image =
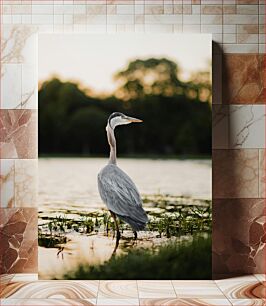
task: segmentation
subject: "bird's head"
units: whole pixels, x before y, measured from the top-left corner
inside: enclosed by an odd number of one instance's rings
[[[142,120],[136,118],[130,117],[122,113],[118,112],[115,112],[111,114],[108,119],[108,125],[114,130],[116,126],[120,125],[124,125],[129,124],[133,122],[142,122]]]

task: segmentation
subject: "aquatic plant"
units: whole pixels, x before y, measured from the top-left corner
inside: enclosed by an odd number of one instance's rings
[[[94,224],[93,220],[89,217],[86,217],[81,220],[83,227],[85,230],[84,232],[87,234],[91,233],[94,229]]]
[[[149,222],[147,226],[147,230],[156,234],[160,238],[164,237],[169,238],[174,237],[178,237],[186,235],[192,235],[196,233],[211,233],[212,214],[211,207],[211,201],[207,200],[201,200],[177,196],[156,194],[143,197],[144,206],[148,213],[149,218]],[[108,236],[111,231],[114,236],[115,232],[115,224],[108,211],[102,209],[88,213],[73,211],[68,211],[63,215],[58,215],[54,217],[43,216],[39,217],[42,222],[39,226],[39,237],[44,237],[46,236],[50,238],[59,236],[63,239],[69,233],[75,231],[82,235],[86,235],[99,232],[102,228],[104,234]],[[125,231],[132,230],[129,225],[119,220],[119,225],[122,233]],[[73,214],[81,216],[77,219],[73,218]]]

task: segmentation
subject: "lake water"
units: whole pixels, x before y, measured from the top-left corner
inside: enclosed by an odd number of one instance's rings
[[[43,211],[49,211],[71,209],[85,212],[104,207],[97,188],[97,175],[101,168],[109,161],[105,158],[39,158],[39,209]],[[211,199],[211,160],[171,160],[149,159],[130,159],[120,158],[117,165],[124,170],[133,180],[138,188],[141,194],[153,194],[157,193],[188,196],[195,198],[207,199]]]
[[[40,225],[47,226],[47,217],[51,218],[62,214],[71,219],[81,220],[81,213],[94,212],[105,207],[98,193],[97,182],[97,175],[101,168],[105,166],[108,160],[104,158],[51,158],[47,159],[41,158],[39,162],[39,195]],[[174,160],[130,159],[119,159],[118,164],[134,181],[142,195],[164,194],[188,196],[197,199],[211,199],[211,160]],[[87,235],[71,229],[66,235],[68,241],[64,246],[63,252],[58,255],[59,247],[47,247],[39,246],[39,278],[44,279],[62,278],[66,271],[76,268],[78,264],[98,265],[111,258],[115,244],[113,233],[106,235],[103,231],[93,232]],[[125,242],[128,250],[134,247],[144,247],[149,248],[160,245],[166,241],[166,237],[158,237],[158,232],[147,231],[139,233],[137,244],[132,238],[132,231],[123,231],[122,238],[116,254],[125,253]],[[50,237],[50,232],[46,228],[46,234]]]

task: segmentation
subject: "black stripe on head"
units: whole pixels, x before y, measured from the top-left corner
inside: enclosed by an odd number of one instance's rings
[[[110,122],[113,118],[118,117],[123,117],[124,115],[124,114],[119,112],[115,112],[111,114],[108,119],[108,123],[110,124]]]

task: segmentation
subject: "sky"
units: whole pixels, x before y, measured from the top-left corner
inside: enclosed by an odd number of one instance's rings
[[[44,81],[55,75],[64,81],[70,80],[77,81],[95,93],[100,94],[108,94],[115,90],[116,85],[113,80],[113,76],[117,71],[125,69],[130,60],[138,58],[144,59],[151,57],[166,57],[177,62],[181,70],[181,76],[183,80],[187,80],[191,72],[206,69],[211,58],[211,34],[146,34],[125,33],[121,34],[39,34],[39,63],[38,67],[39,81]]]

